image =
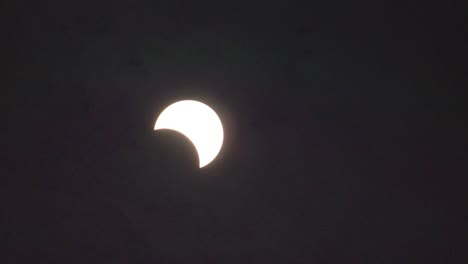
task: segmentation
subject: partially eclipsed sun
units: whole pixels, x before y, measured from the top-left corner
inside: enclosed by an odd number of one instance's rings
[[[169,129],[177,131],[183,134],[192,142],[196,149],[199,157],[199,166],[200,168],[205,166],[214,160],[218,154],[223,144],[223,129],[221,121],[215,111],[201,102],[189,100],[185,100],[174,103],[166,108],[160,115],[157,120],[154,129]]]

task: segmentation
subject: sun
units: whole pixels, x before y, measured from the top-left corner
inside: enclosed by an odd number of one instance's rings
[[[172,104],[165,109],[159,116],[154,127],[155,130],[162,129],[169,129],[177,131],[183,134],[192,142],[196,149],[199,156],[199,167],[201,168],[207,165],[214,160],[220,151],[223,143],[224,135],[222,123],[215,111],[205,104],[197,101],[189,100],[184,100]]]

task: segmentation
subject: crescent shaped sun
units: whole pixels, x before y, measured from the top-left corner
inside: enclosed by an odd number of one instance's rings
[[[153,130],[164,129],[169,129],[177,131],[183,134],[192,142],[196,149],[199,157],[199,167],[201,168],[207,165],[215,159],[222,147],[224,134],[221,121],[215,111],[205,104],[197,101],[189,100],[184,100],[172,104],[163,110],[157,119]]]

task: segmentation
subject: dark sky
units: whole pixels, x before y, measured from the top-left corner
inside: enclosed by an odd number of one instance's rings
[[[462,263],[466,258],[466,215],[467,132],[464,97],[466,66],[461,50],[466,47],[466,8],[447,3],[413,3],[406,1],[231,1],[112,1],[11,1],[2,6],[2,59],[6,64],[1,83],[7,116],[2,125],[2,217],[3,263],[407,263]],[[180,98],[200,100],[217,111],[225,127],[225,143],[217,160],[201,170],[196,167],[198,158],[191,144],[177,133],[151,131],[159,111]]]

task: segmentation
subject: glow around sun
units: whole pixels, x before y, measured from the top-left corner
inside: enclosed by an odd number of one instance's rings
[[[220,151],[223,143],[223,139],[224,135],[221,121],[216,112],[206,105],[200,102],[191,100],[184,100],[172,104],[165,109],[159,116],[154,127],[155,130],[162,129],[169,129],[177,131],[183,134],[192,142],[196,149],[199,157],[199,166],[200,168],[205,166],[214,160]]]

